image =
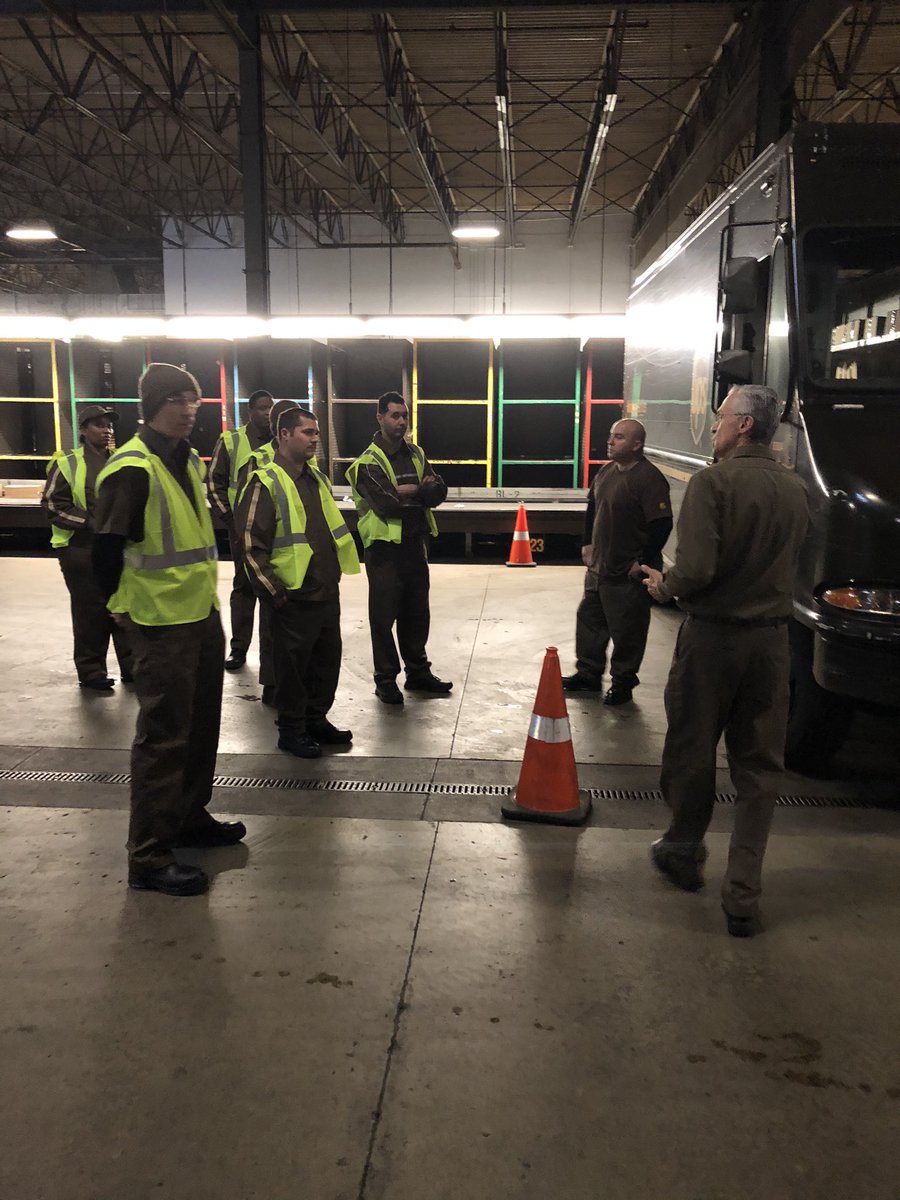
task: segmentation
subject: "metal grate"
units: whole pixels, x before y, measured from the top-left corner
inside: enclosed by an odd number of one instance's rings
[[[505,785],[436,783],[424,781],[378,781],[317,778],[240,776],[214,776],[214,786],[221,788],[237,788],[355,793],[395,793],[429,796],[461,796],[489,798],[506,796],[510,789]],[[126,773],[2,769],[0,773],[0,781],[58,784],[78,783],[122,785],[130,783],[130,775]],[[865,808],[874,806],[864,800],[848,797],[782,795],[777,798],[778,806],[820,808]],[[592,801],[663,802],[660,789],[587,788]],[[716,793],[716,801],[721,804],[734,805],[735,794]]]

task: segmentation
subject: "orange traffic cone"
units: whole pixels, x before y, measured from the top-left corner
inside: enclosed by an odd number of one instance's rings
[[[537,566],[532,557],[526,513],[524,504],[520,503],[510,551],[510,560],[505,564],[509,567],[533,567]]]
[[[517,787],[511,792],[507,801],[501,805],[502,815],[507,818],[567,825],[581,824],[587,817],[591,808],[590,796],[584,791],[579,791],[576,767],[557,649],[550,646],[546,651]]]

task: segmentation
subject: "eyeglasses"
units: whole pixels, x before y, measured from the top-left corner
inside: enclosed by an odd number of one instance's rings
[[[739,418],[752,416],[752,414],[745,412],[734,412],[724,413],[720,411],[716,415],[716,419],[715,424],[717,424],[723,419],[730,416]]]
[[[201,403],[200,398],[192,399],[186,399],[183,397],[172,396],[167,398],[165,403],[180,408],[190,410],[197,410]]]

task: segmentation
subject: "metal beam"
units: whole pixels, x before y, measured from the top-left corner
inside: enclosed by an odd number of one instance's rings
[[[450,247],[458,266],[458,251],[451,232],[458,226],[458,214],[450,185],[445,172],[410,70],[399,34],[389,13],[373,13],[372,18],[381,61],[385,89],[389,106],[398,123],[437,212],[448,233]]]
[[[348,111],[339,98],[289,16],[281,14],[277,27],[275,18],[266,14],[262,20],[262,30],[274,67],[262,56],[262,68],[267,78],[274,84],[293,115],[299,117],[326,154],[373,207],[375,215],[396,240],[402,242],[405,235],[402,205],[386,179],[374,155],[357,130]],[[240,45],[242,37],[238,22],[222,0],[206,0],[207,4]]]
[[[508,24],[506,11],[495,12],[495,36],[496,70],[495,101],[497,113],[498,142],[504,193],[504,204],[506,227],[506,245],[515,246],[515,170],[511,132],[511,100],[509,82],[508,43]]]
[[[653,174],[636,201],[633,237],[635,265],[644,261],[670,224],[700,192],[731,151],[755,127],[760,83],[760,45],[766,8],[762,3],[747,9],[745,18],[732,24],[708,74],[691,99],[686,113],[654,167]],[[791,80],[825,33],[847,8],[846,0],[785,0],[777,6],[778,34],[786,43],[783,65],[784,76]]]
[[[77,0],[78,11],[82,14],[97,14],[134,15],[148,12],[146,0]],[[620,6],[639,9],[656,7],[671,8],[702,5],[712,8],[733,9],[733,0],[624,0]],[[504,8],[512,10],[563,7],[572,8],[571,0],[504,0]],[[5,0],[5,15],[32,15],[40,10],[40,0]],[[396,0],[392,5],[393,10],[424,9],[448,9],[447,0]],[[205,0],[165,0],[165,10],[170,13],[195,13],[205,11]],[[363,0],[328,0],[327,5],[320,2],[317,7],[343,11],[371,11],[371,4]],[[283,0],[253,0],[253,6],[261,12],[282,12],[292,7],[299,9],[315,6],[296,3],[292,5]],[[485,10],[484,0],[456,0],[451,7],[458,10]]]
[[[238,47],[240,97],[239,113],[241,171],[243,183],[244,244],[246,299],[248,315],[266,317],[270,314],[270,278],[268,244],[268,214],[265,137],[263,113],[264,109],[260,47],[260,16],[243,4],[238,15],[241,38]]]
[[[617,97],[619,71],[626,25],[626,13],[622,10],[614,10],[611,16],[604,52],[604,61],[597,87],[593,109],[574,189],[569,217],[568,245],[572,247],[592,189],[593,183],[609,130]]]

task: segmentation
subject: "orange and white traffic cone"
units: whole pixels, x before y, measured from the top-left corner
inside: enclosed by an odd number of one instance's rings
[[[578,825],[585,821],[592,807],[588,792],[579,790],[576,767],[557,649],[549,646],[546,651],[518,783],[501,807],[502,815],[506,818],[567,825]]]
[[[537,566],[532,557],[526,513],[524,504],[520,503],[510,551],[510,560],[505,564],[509,567],[533,567]]]

